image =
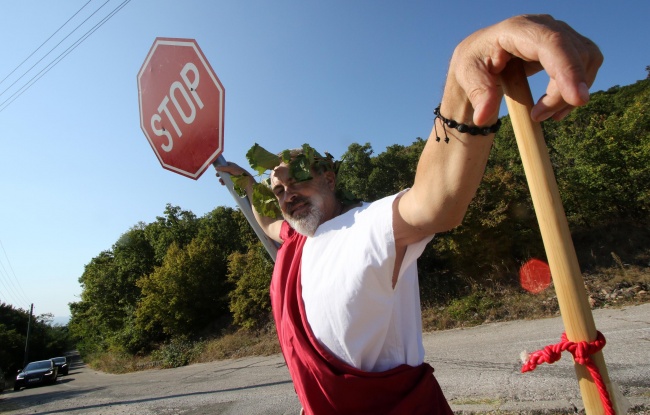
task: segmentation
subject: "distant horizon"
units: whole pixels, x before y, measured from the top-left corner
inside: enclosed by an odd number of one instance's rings
[[[55,316],[52,321],[52,324],[50,325],[59,325],[63,326],[67,325],[71,318],[71,316]]]

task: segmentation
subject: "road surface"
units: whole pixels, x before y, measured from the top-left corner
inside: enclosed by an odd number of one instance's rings
[[[70,374],[59,378],[57,385],[38,387],[19,391],[5,390],[0,396],[0,413],[8,415],[29,414],[58,414],[199,415],[228,414],[265,415],[298,414],[300,408],[282,356],[274,355],[222,361],[163,370],[156,369],[121,375],[114,375],[97,372],[79,362],[71,367]],[[445,331],[426,334],[424,340],[428,361],[435,369],[435,373],[454,411],[459,414],[482,413],[573,413],[583,407],[570,355],[565,353],[561,360],[551,365],[540,365],[534,372],[520,373],[520,353],[524,350],[531,352],[558,342],[563,329],[560,317],[542,320],[495,323],[472,328]],[[650,414],[650,304],[620,309],[603,309],[594,311],[596,326],[606,337],[607,345],[603,351],[610,376],[621,388],[636,414]]]

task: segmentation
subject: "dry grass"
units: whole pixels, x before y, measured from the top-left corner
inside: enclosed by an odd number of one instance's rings
[[[453,299],[446,304],[434,306],[423,309],[423,327],[425,331],[432,331],[471,326],[492,322],[522,319],[534,319],[559,316],[559,307],[553,284],[539,294],[531,294],[520,288],[508,287],[500,287],[475,289],[472,294],[465,297]],[[611,268],[596,269],[584,275],[585,287],[591,307],[596,308],[618,307],[641,304],[650,302],[650,268],[620,264]]]
[[[216,339],[205,342],[202,353],[193,359],[192,363],[208,362],[212,361],[249,356],[263,356],[281,353],[274,327],[269,327],[273,330],[267,329],[260,332],[244,330],[240,330],[233,333],[226,334]]]
[[[153,363],[150,356],[144,357],[133,356],[122,353],[106,352],[107,353],[98,354],[87,357],[85,362],[87,365],[95,370],[107,373],[119,374],[132,372],[158,366],[154,363]]]

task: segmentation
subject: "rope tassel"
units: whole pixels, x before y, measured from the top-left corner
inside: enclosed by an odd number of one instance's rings
[[[562,351],[567,351],[572,354],[576,363],[586,366],[598,389],[601,401],[607,415],[615,415],[612,402],[604,382],[596,365],[590,356],[602,350],[606,343],[604,335],[597,330],[597,336],[595,340],[591,342],[582,341],[580,342],[572,342],[567,339],[566,333],[562,334],[560,342],[556,344],[547,346],[543,349],[530,354],[521,369],[522,373],[535,370],[538,365],[544,363],[552,364],[560,359]]]

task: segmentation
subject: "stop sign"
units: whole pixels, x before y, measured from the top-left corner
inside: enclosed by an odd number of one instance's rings
[[[205,170],[223,151],[223,130],[225,90],[195,40],[189,39],[159,38],[154,42],[137,76],[139,97],[140,121],[141,127],[163,168],[197,180]]]

